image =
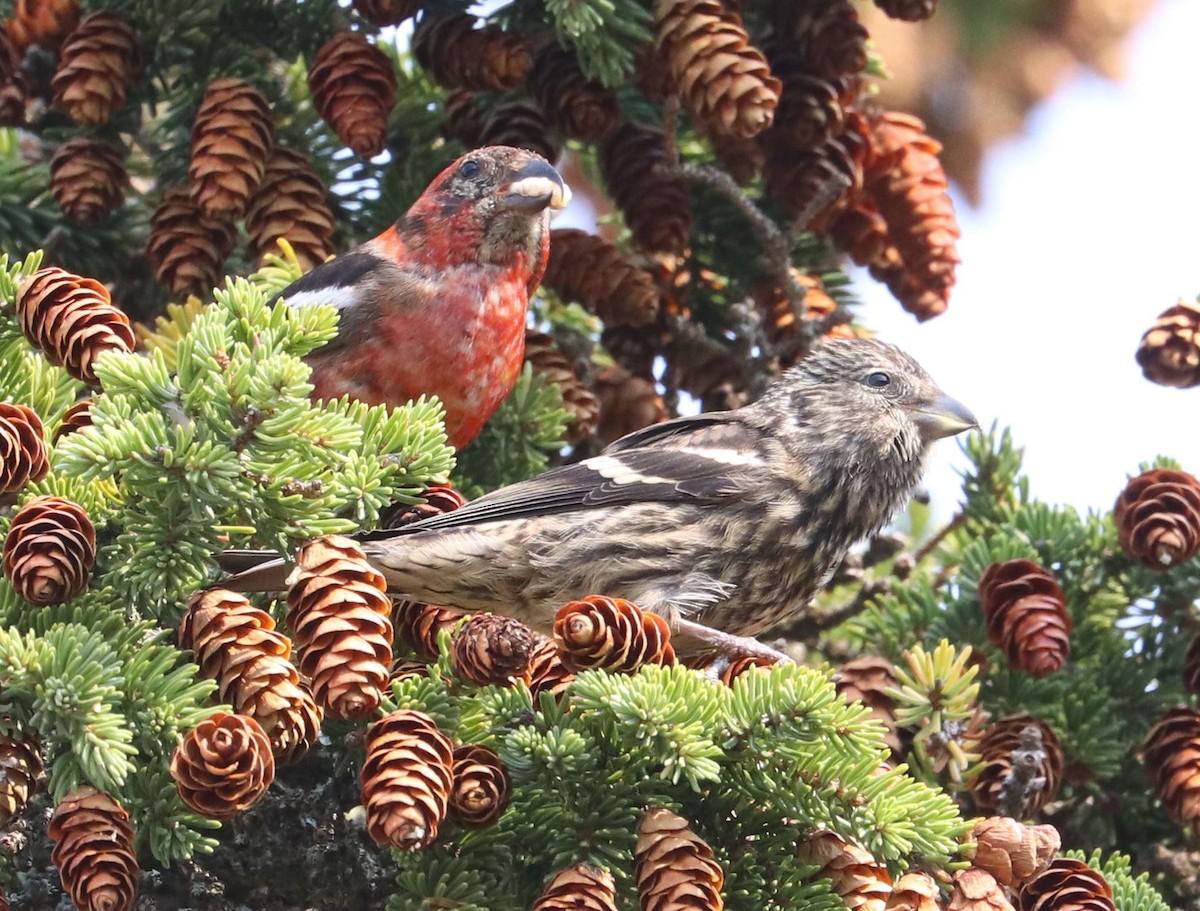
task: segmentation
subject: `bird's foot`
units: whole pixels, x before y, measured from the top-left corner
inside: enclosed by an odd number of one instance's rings
[[[704,668],[705,674],[714,673],[717,677],[733,662],[743,658],[758,658],[773,664],[784,663],[793,663],[792,659],[783,653],[751,637],[736,636],[689,620],[677,619],[674,624],[673,634],[679,638],[685,638],[697,644],[700,650],[712,651],[716,658]]]

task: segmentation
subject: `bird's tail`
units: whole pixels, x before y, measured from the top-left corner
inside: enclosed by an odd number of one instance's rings
[[[228,550],[216,555],[216,560],[221,569],[234,574],[220,583],[220,587],[239,592],[281,591],[286,588],[286,579],[290,571],[290,565],[274,551],[244,550]]]

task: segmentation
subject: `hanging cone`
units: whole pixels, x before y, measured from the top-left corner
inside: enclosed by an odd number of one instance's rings
[[[310,679],[314,698],[329,717],[338,720],[357,720],[372,714],[380,704],[389,675],[392,656],[393,629],[390,620],[391,607],[383,576],[371,567],[356,543],[349,538],[334,535],[316,539],[298,549],[295,569],[289,578],[287,622],[292,630],[300,672]]]
[[[659,296],[651,274],[631,264],[615,245],[597,236],[578,229],[555,229],[551,231],[550,258],[542,284],[552,289],[565,300],[578,302],[601,319],[607,327],[646,325],[654,321],[658,311]]]
[[[511,782],[507,769],[495,751],[480,745],[462,745],[453,750],[452,785],[449,798],[447,819],[451,822],[466,829],[482,829],[494,824],[503,814],[511,800]]]
[[[614,879],[607,871],[591,864],[584,863],[558,872],[548,883],[532,907],[532,911],[617,911]]]
[[[971,788],[977,809],[982,813],[1011,810],[1011,815],[1026,818],[1034,817],[1056,793],[1063,774],[1064,760],[1061,744],[1052,730],[1042,721],[1027,715],[1016,715],[997,721],[980,742],[979,749],[982,759],[982,767]]]
[[[51,440],[56,445],[62,437],[81,430],[92,425],[91,409],[95,399],[89,397],[79,400],[65,411]]]
[[[421,8],[422,0],[353,0],[353,8],[370,23],[378,27],[392,26],[397,25],[414,16]]]
[[[535,704],[540,693],[547,692],[557,697],[563,694],[575,677],[563,662],[559,653],[558,643],[554,638],[540,637],[535,645],[530,658],[528,673],[528,685]]]
[[[151,217],[146,253],[158,282],[176,296],[207,296],[221,278],[223,262],[235,246],[237,234],[234,226],[207,215],[191,199],[188,191],[181,188],[172,188],[165,191],[161,201]]]
[[[1200,385],[1200,302],[1181,300],[1174,306],[1160,314],[1153,325],[1142,337],[1136,355],[1137,362],[1148,380],[1161,385],[1180,388],[1188,388]]]
[[[889,17],[905,21],[919,21],[931,18],[937,10],[938,0],[875,0],[875,4],[886,13]]]
[[[48,835],[55,845],[50,858],[59,872],[62,884],[77,909],[84,911],[133,911],[138,889],[138,864],[128,812],[114,799],[90,786],[81,786],[65,795],[55,809],[48,826]]]
[[[440,131],[443,138],[456,140],[468,149],[479,147],[483,144],[479,140],[484,125],[485,115],[476,102],[474,93],[464,90],[458,90],[449,95],[444,104],[445,120]]]
[[[388,715],[368,727],[365,744],[366,754],[360,775],[362,801],[367,813],[367,831],[376,842],[407,851],[424,848],[436,840],[440,825],[446,816],[453,779],[453,751],[449,738],[439,730],[432,718],[416,710],[399,710]]]
[[[977,821],[967,840],[975,844],[965,852],[966,858],[979,868],[988,872],[1003,886],[1014,887],[1028,880],[1045,868],[1061,849],[1061,839],[1057,830],[1051,825],[1027,826],[1009,817],[991,817]]]
[[[614,365],[601,369],[594,380],[594,390],[600,403],[600,419],[595,438],[605,445],[627,434],[667,419],[669,415],[662,397],[654,383],[641,377],[634,376],[622,367]]]
[[[648,251],[682,254],[688,249],[691,218],[689,189],[682,178],[663,173],[658,166],[666,164],[663,134],[655,128],[635,122],[626,122],[606,135],[599,147],[601,173],[606,187],[623,214],[636,244]]]
[[[359,33],[341,30],[322,46],[308,72],[308,83],[314,105],[322,117],[334,130],[342,141],[362,157],[371,157],[383,151],[387,139],[388,117],[396,101],[397,81],[392,63],[388,56]]]
[[[776,39],[765,42],[763,47],[772,70],[781,82],[781,94],[778,108],[772,126],[763,136],[764,141],[776,148],[797,150],[817,148],[841,131],[844,121],[844,114],[841,98],[842,85],[840,81],[832,81],[813,74],[793,44]]]
[[[425,11],[416,25],[411,46],[415,59],[444,88],[480,91],[516,89],[524,83],[532,66],[532,55],[524,38],[488,23],[476,29],[477,19],[468,14],[437,17]]]
[[[27,501],[14,515],[3,545],[4,572],[15,592],[29,603],[40,606],[60,604],[72,599],[86,590],[96,553],[96,534],[94,526],[85,510],[76,503],[61,497],[41,496]]]
[[[459,677],[481,686],[492,685],[508,687],[527,676],[534,643],[534,635],[528,627],[513,618],[490,614],[474,614],[458,629],[452,641],[451,654],[454,671]]]
[[[783,16],[778,25],[778,31],[786,40],[789,36],[795,40],[799,51],[814,74],[830,80],[858,73],[866,68],[869,60],[867,49],[868,32],[861,23],[855,5],[849,0],[799,0],[799,2],[778,4]]]
[[[333,237],[335,225],[333,214],[326,202],[327,190],[304,154],[276,146],[269,159],[261,182],[248,204],[245,221],[251,255],[261,262],[266,255],[277,252],[279,239],[287,239],[294,251],[303,269],[308,270],[323,262],[334,253]]]
[[[55,200],[68,217],[82,225],[92,225],[109,215],[121,206],[129,180],[121,153],[106,142],[86,136],[75,136],[60,145],[53,155],[50,165],[50,190]]]
[[[14,817],[23,811],[31,795],[37,788],[43,772],[42,749],[32,734],[17,730],[5,732],[0,732],[0,828],[7,827]]]
[[[535,375],[541,376],[559,388],[562,394],[562,406],[572,415],[567,430],[567,442],[571,445],[576,445],[593,434],[597,426],[599,418],[599,402],[589,389],[585,386],[570,363],[559,349],[552,336],[534,329],[526,329],[525,361],[530,364]]]
[[[643,611],[627,600],[593,595],[581,600],[569,602],[557,611],[554,623],[554,635],[560,644],[560,655],[565,665],[575,670],[601,668],[614,672],[631,673],[644,664],[674,665],[675,659],[674,650],[670,644],[670,632],[665,620],[654,613]]]
[[[0,127],[18,127],[23,125],[25,120],[25,102],[26,84],[21,68],[21,53],[14,44],[6,29],[0,23]]]
[[[588,79],[583,73],[573,52],[551,43],[537,54],[528,77],[528,91],[552,126],[565,137],[591,143],[596,142],[620,121],[620,106],[615,92],[599,83]]]
[[[802,219],[811,230],[823,229],[826,222],[863,181],[857,134],[852,130],[845,130],[815,149],[796,151],[768,144],[764,168],[765,192],[768,197],[778,202],[793,219]]]
[[[988,871],[972,867],[956,872],[947,911],[1014,911],[1013,905],[1008,899],[1004,889]]]
[[[1023,888],[1020,894],[1020,911],[1116,911],[1111,885],[1101,873],[1081,861],[1070,858],[1058,858]]]
[[[414,651],[422,658],[433,659],[439,657],[438,640],[443,629],[452,632],[462,620],[469,615],[460,610],[415,602],[400,600],[395,603],[392,614],[396,640]]]
[[[1143,745],[1141,758],[1154,787],[1168,814],[1195,834],[1200,835],[1200,711],[1181,706],[1171,710],[1151,728]]]
[[[773,75],[763,54],[751,43],[739,15],[716,0],[656,0],[653,7],[656,26],[655,51],[666,60],[675,90],[696,125],[705,132],[747,138],[758,135],[772,123],[781,90],[780,81]]]
[[[1114,505],[1113,520],[1118,532],[1118,543],[1125,552],[1152,569],[1165,570],[1191,560],[1200,550],[1200,481],[1187,472],[1167,469],[1151,469],[1130,480]]]
[[[887,225],[874,202],[868,197],[860,195],[845,202],[843,209],[831,220],[828,233],[839,248],[847,253],[856,264],[863,266],[895,267],[899,260],[899,255],[889,239]]]
[[[830,831],[819,829],[797,846],[797,859],[803,864],[810,864],[819,868],[817,874],[828,878],[834,891],[842,898],[844,904],[852,911],[882,911],[892,891],[892,880],[885,867],[877,862],[870,853]]]
[[[241,217],[249,199],[260,183],[273,142],[274,126],[269,106],[265,98],[249,84],[239,79],[221,78],[209,83],[192,127],[191,136],[192,148],[188,175],[192,200],[208,215],[227,220]]]
[[[7,32],[19,51],[23,53],[30,45],[38,45],[49,51],[57,51],[62,42],[78,26],[80,15],[78,0],[16,0],[13,18],[7,22]]]
[[[142,63],[136,35],[128,23],[117,14],[102,9],[84,18],[62,46],[57,69],[51,84],[55,102],[76,124],[99,125],[108,121],[112,113],[124,106],[129,88],[140,76]]]
[[[1053,574],[1029,560],[1011,560],[989,565],[980,578],[978,589],[989,642],[1006,653],[1010,667],[1023,670],[1036,678],[1059,672],[1070,651],[1071,620],[1066,611],[1065,596]]]
[[[495,107],[486,120],[476,141],[481,146],[504,145],[527,149],[540,155],[553,164],[561,153],[561,146],[549,135],[549,126],[541,110],[530,102],[515,101]]]
[[[107,351],[130,352],[134,346],[134,334],[126,315],[113,305],[107,288],[95,279],[78,276],[54,266],[38,271],[21,282],[16,297],[15,309],[23,331],[29,341],[42,352],[51,363],[61,366],[74,378],[93,385],[99,384],[93,366],[96,357]]]
[[[724,906],[721,892],[724,882],[724,874],[708,844],[692,831],[684,818],[661,806],[648,810],[639,822],[635,850],[637,888],[643,911],[721,911]]]
[[[315,744],[320,731],[321,713],[290,659],[291,642],[277,630],[271,616],[253,606],[243,595],[222,589],[209,589],[191,596],[178,631],[179,648],[191,649],[202,676],[218,682],[218,701],[231,705],[237,713],[254,718],[268,737],[275,759],[281,764],[295,762]]]
[[[896,726],[895,710],[896,700],[888,694],[888,690],[898,686],[894,665],[884,657],[864,656],[843,664],[833,676],[838,691],[848,703],[859,701],[870,710],[871,717],[883,724],[886,730],[885,742],[895,755],[899,755],[902,749]]]
[[[716,160],[729,174],[739,186],[748,186],[762,170],[765,160],[761,142],[758,138],[742,139],[716,135],[708,137]]]
[[[274,778],[275,766],[270,742],[257,721],[244,715],[215,712],[187,733],[173,754],[170,771],[180,797],[186,805],[200,815],[213,819],[227,819],[250,808],[264,795]]]
[[[0,402],[0,494],[11,494],[19,492],[29,483],[38,481],[49,472],[49,463],[43,425],[38,415],[32,409],[25,405]]]

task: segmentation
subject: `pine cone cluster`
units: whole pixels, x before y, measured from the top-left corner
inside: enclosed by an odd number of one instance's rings
[[[57,496],[41,496],[30,500],[14,515],[3,546],[4,572],[16,593],[31,604],[42,606],[60,604],[77,596],[86,590],[96,553],[96,531],[84,508],[71,501]]]
[[[527,676],[535,640],[533,632],[526,626],[515,619],[499,615],[479,613],[472,616],[459,628],[452,641],[451,656],[455,673],[460,677],[478,685],[511,686]]]
[[[49,461],[43,425],[39,416],[26,405],[0,402],[0,494],[17,493],[29,483],[40,480],[49,470]]]
[[[523,37],[490,24],[477,27],[478,19],[468,14],[438,17],[425,12],[417,23],[412,40],[412,51],[417,62],[432,75],[437,82],[446,88],[479,91],[515,89],[523,85],[532,67],[532,53]]]
[[[528,90],[553,128],[567,138],[588,142],[596,142],[620,121],[620,108],[616,92],[584,76],[574,53],[551,43],[540,50],[534,60],[528,79]]]
[[[1151,328],[1143,335],[1136,354],[1136,359],[1146,379],[1161,385],[1182,388],[1188,388],[1200,385],[1200,302],[1180,300],[1177,304],[1160,314]]]
[[[460,827],[470,829],[482,829],[494,824],[503,814],[511,800],[511,781],[506,767],[495,751],[480,745],[463,745],[454,749],[452,765],[452,785],[448,801],[447,819]]]
[[[89,397],[80,400],[73,404],[65,411],[53,435],[52,440],[55,444],[64,436],[80,431],[92,425],[91,409],[94,402],[93,398]]]
[[[1191,560],[1200,550],[1200,481],[1187,472],[1168,469],[1151,469],[1130,480],[1114,505],[1113,520],[1117,529],[1119,546],[1128,554],[1152,569],[1164,570]]]
[[[221,78],[209,83],[193,124],[191,158],[188,173],[191,197],[204,213],[216,219],[227,220],[241,217],[250,198],[261,182],[273,143],[274,124],[267,100],[243,79]]]
[[[670,665],[675,663],[674,650],[669,641],[670,633],[665,620],[656,614],[643,611],[634,604],[624,599],[593,595],[581,600],[569,602],[557,611],[554,623],[554,635],[560,644],[560,654],[564,664],[575,671],[601,667],[609,671],[630,673],[647,663]]]
[[[293,763],[315,744],[320,731],[321,713],[290,659],[292,643],[276,629],[271,615],[254,607],[244,596],[222,589],[208,589],[192,596],[179,628],[179,647],[191,650],[203,676],[218,682],[217,699],[232,706],[237,713],[255,718],[269,739],[274,757],[280,763]]]
[[[338,720],[356,720],[368,716],[379,707],[388,680],[392,656],[393,627],[390,620],[391,608],[383,576],[370,566],[355,541],[335,535],[317,539],[298,549],[295,569],[288,580],[288,624],[292,631],[300,672],[310,680],[314,698],[329,717]]]
[[[90,786],[82,786],[64,795],[49,820],[48,835],[55,845],[50,858],[59,872],[62,884],[77,909],[89,911],[133,911],[138,889],[138,867],[133,832],[127,811],[114,799]]]
[[[1071,620],[1066,611],[1065,596],[1053,574],[1030,560],[1017,559],[989,565],[979,580],[979,594],[989,642],[1004,652],[1011,667],[1023,670],[1038,678],[1060,671],[1070,651]]]
[[[436,840],[440,825],[446,816],[453,783],[453,749],[449,739],[428,715],[414,710],[399,710],[388,715],[368,727],[365,744],[366,754],[360,775],[362,801],[367,813],[367,831],[376,842],[408,851],[424,848]]]
[[[130,322],[123,312],[112,305],[108,289],[95,279],[78,276],[56,267],[49,267],[38,271],[21,282],[16,297],[16,313],[25,336],[54,364],[62,367],[73,377],[91,385],[99,383],[93,369],[96,358],[106,351],[128,352],[133,350],[135,338]]]
[[[51,84],[55,102],[76,124],[95,125],[106,123],[114,112],[124,106],[130,86],[140,77],[142,65],[137,37],[129,24],[120,15],[101,9],[83,18],[61,47],[58,66]]]
[[[1048,867],[1025,886],[1020,893],[1020,911],[1115,911],[1113,892],[1110,884],[1102,874],[1081,861],[1066,857],[1054,859]]]
[[[883,909],[892,890],[892,880],[885,867],[874,859],[871,854],[860,847],[850,843],[832,831],[818,830],[798,844],[796,855],[800,863],[813,865],[818,868],[816,875],[824,876],[829,880],[834,892],[840,896],[847,907],[853,909]]]
[[[658,312],[659,296],[652,277],[648,272],[631,264],[616,246],[597,236],[578,229],[555,229],[551,231],[550,255],[543,283],[565,300],[578,302],[600,318],[606,327],[646,325],[653,322]]]
[[[599,402],[558,347],[553,337],[545,333],[532,329],[526,329],[525,359],[531,366],[535,374],[558,386],[562,394],[563,406],[571,415],[567,430],[567,442],[573,446],[595,433],[599,418]]]
[[[270,742],[259,723],[246,715],[215,712],[187,733],[173,754],[170,771],[180,797],[186,805],[200,815],[214,819],[227,819],[250,808],[263,796],[274,779],[275,765]]]
[[[1064,756],[1059,739],[1045,723],[1028,715],[1018,715],[998,720],[984,736],[979,747],[982,759],[981,768],[972,785],[972,795],[978,811],[987,814],[1000,814],[1031,819],[1056,794],[1064,770]]]
[[[62,143],[50,160],[50,188],[52,196],[69,218],[84,225],[93,225],[119,208],[124,200],[124,190],[129,181],[121,153],[109,143],[87,136],[75,136]]]
[[[340,31],[320,48],[308,73],[308,83],[314,105],[322,117],[334,130],[342,141],[362,157],[371,157],[383,151],[386,145],[388,116],[395,104],[397,88],[395,71],[387,55],[358,32]]]
[[[415,602],[400,600],[395,603],[392,616],[396,641],[410,648],[420,657],[430,659],[437,658],[439,653],[438,640],[443,629],[452,632],[466,614],[460,610]]]
[[[690,908],[720,911],[724,906],[721,891],[724,881],[724,874],[709,845],[693,832],[684,818],[665,808],[653,807],[644,814],[638,826],[635,854],[637,887],[643,911],[675,911]]]
[[[13,729],[6,732],[0,731],[0,800],[0,828],[7,827],[8,823],[24,809],[30,796],[37,789],[44,767],[41,748],[34,736],[18,729]]]
[[[636,244],[647,251],[682,255],[689,248],[689,233],[692,219],[688,186],[682,178],[665,173],[666,159],[663,134],[653,127],[630,121],[610,131],[602,141],[599,148],[600,164],[603,180],[614,202],[622,212]]]
[[[333,214],[326,201],[327,190],[304,154],[276,146],[267,163],[262,180],[248,204],[245,221],[251,255],[261,261],[267,254],[276,253],[279,239],[286,239],[291,245],[302,267],[307,270],[323,262],[334,253],[333,237],[335,226]]]
[[[897,730],[895,713],[896,701],[887,691],[898,686],[894,665],[884,657],[864,656],[844,663],[833,676],[837,690],[847,702],[859,701],[870,710],[871,717],[882,723],[886,730],[885,741],[895,756],[901,754],[901,745]]]
[[[1171,710],[1150,729],[1142,749],[1142,761],[1158,795],[1169,815],[1196,834],[1200,834],[1200,711],[1181,706]]]
[[[588,863],[584,863],[560,871],[552,877],[532,907],[532,911],[617,911],[615,884],[612,876],[606,870]]]
[[[205,295],[215,286],[223,270],[223,263],[236,244],[237,235],[233,224],[207,214],[193,202],[188,191],[181,188],[170,188],[163,192],[162,199],[151,217],[146,252],[157,281],[176,295]]]
[[[1010,817],[999,816],[979,820],[971,831],[969,840],[973,843],[965,855],[975,866],[988,872],[1003,886],[1016,887],[1027,881],[1046,867],[1061,848],[1061,839],[1057,830],[1051,825],[1027,826]]]

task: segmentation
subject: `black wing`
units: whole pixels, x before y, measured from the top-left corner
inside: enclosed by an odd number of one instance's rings
[[[480,523],[640,502],[712,502],[750,492],[769,479],[769,471],[761,456],[761,432],[740,422],[732,412],[677,419],[623,438],[598,456],[579,463],[553,469],[534,478],[496,490],[459,509],[398,528],[369,533],[362,540],[376,540],[428,530],[469,527]],[[659,433],[647,433],[659,427],[667,428]]]

